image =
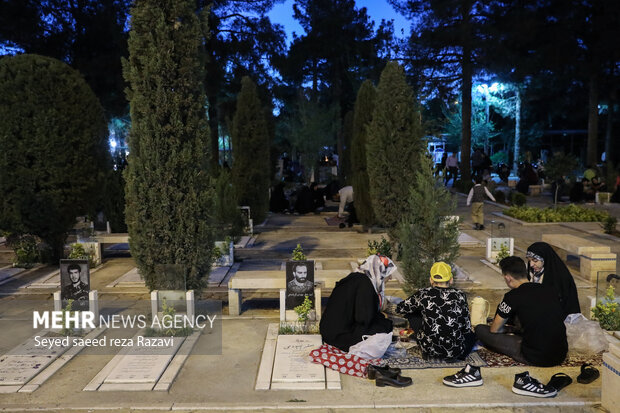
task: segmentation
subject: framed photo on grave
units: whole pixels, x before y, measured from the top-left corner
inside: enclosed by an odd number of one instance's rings
[[[314,261],[310,260],[311,261],[288,261],[286,264],[286,293],[285,306],[286,310],[291,310],[303,303],[305,295],[308,295],[314,306]]]
[[[90,285],[90,273],[88,260],[84,259],[64,259],[60,261],[60,273],[61,295],[61,299],[63,303],[63,308],[66,304],[66,301],[71,299],[74,300],[72,310],[87,310],[88,308]]]

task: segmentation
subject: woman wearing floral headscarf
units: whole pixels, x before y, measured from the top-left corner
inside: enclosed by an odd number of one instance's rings
[[[357,270],[336,283],[320,322],[320,332],[325,343],[332,345],[346,352],[350,351],[349,347],[361,341],[363,335],[372,335],[378,333],[388,333],[392,331],[392,321],[386,318],[381,312],[385,299],[384,283],[396,269],[395,265],[389,258],[378,255],[371,255],[366,260]]]
[[[576,286],[572,275],[564,263],[550,245],[544,242],[536,242],[529,246],[527,250],[526,256],[528,260],[528,276],[531,282],[540,283],[554,289],[557,293],[565,317],[574,313],[580,313],[580,308]]]

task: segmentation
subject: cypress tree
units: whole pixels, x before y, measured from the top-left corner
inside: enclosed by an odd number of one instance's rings
[[[124,73],[129,86],[127,93],[130,104],[132,126],[129,142],[130,153],[126,173],[126,214],[131,252],[149,289],[188,288],[200,289],[211,267],[213,242],[210,212],[213,205],[213,188],[207,173],[209,131],[204,106],[205,98],[201,82],[203,78],[200,61],[201,36],[198,18],[194,12],[195,2],[191,0],[137,0],[132,10],[131,30],[129,37],[129,58],[124,63]]]
[[[371,226],[374,222],[374,216],[370,196],[366,154],[367,138],[367,128],[372,119],[374,108],[374,104],[376,97],[376,90],[371,81],[367,80],[362,83],[358,93],[354,108],[353,133],[351,148],[352,185],[354,189],[355,199],[355,207],[358,218],[364,226]]]
[[[68,232],[75,224],[76,216],[94,212],[110,160],[107,143],[107,127],[103,110],[98,99],[79,73],[61,61],[45,56],[24,54],[0,59],[0,146],[2,153],[0,160],[0,229],[19,235],[27,234],[39,236],[51,250],[51,255],[44,257],[56,263],[62,257],[64,243]]]
[[[366,153],[370,192],[373,210],[378,222],[387,228],[393,240],[398,241],[398,233],[396,229],[402,215],[407,212],[408,204],[406,200],[410,184],[414,181],[416,170],[420,167],[419,159],[423,149],[421,118],[418,106],[414,99],[411,87],[407,84],[402,67],[395,62],[390,62],[382,72],[378,86],[373,115],[368,130]]]
[[[411,293],[416,289],[428,286],[431,266],[435,261],[443,261],[449,264],[454,264],[459,254],[458,233],[458,225],[456,221],[446,220],[446,216],[453,215],[456,205],[452,196],[443,185],[440,179],[434,176],[433,165],[428,157],[422,156],[413,184],[409,186],[407,201],[408,207],[399,226],[402,267],[405,280],[405,289],[407,293]]]
[[[232,137],[233,155],[232,176],[234,185],[242,205],[250,205],[252,218],[256,224],[260,223],[265,219],[268,208],[268,193],[270,181],[269,140],[268,130],[264,112],[258,94],[256,86],[252,80],[247,76],[242,79],[241,90],[237,98],[236,112],[233,119]]]

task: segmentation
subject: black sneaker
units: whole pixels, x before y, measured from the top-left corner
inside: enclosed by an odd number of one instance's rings
[[[468,387],[481,386],[483,383],[483,381],[479,367],[475,367],[468,364],[462,369],[454,375],[447,376],[443,379],[443,383],[448,386],[453,387]]]
[[[536,379],[530,376],[528,371],[515,375],[515,380],[512,389],[513,392],[517,394],[542,398],[556,397],[557,393],[557,390],[550,386],[545,386]]]

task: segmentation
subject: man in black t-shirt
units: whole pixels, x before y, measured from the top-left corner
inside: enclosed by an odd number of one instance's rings
[[[483,325],[476,326],[475,331],[478,338],[486,347],[492,350],[509,356],[521,363],[539,366],[554,366],[562,363],[566,356],[568,349],[563,313],[557,295],[542,284],[528,282],[525,264],[521,258],[512,256],[504,259],[499,263],[505,282],[511,290],[504,297],[497,310],[491,326]],[[509,319],[517,319],[523,331],[518,334],[505,334],[505,325]]]

